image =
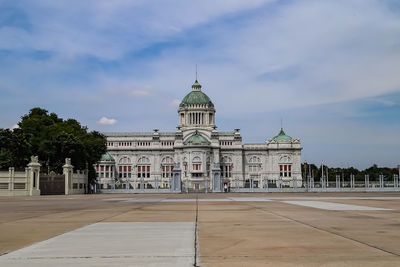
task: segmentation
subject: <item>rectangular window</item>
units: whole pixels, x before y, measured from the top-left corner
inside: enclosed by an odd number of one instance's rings
[[[193,164],[193,170],[197,171],[200,170],[201,170],[201,164]]]
[[[280,164],[279,166],[280,172],[280,176],[283,177],[291,177],[291,164]]]

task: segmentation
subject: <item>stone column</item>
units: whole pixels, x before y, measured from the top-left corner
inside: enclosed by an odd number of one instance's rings
[[[212,184],[212,188],[213,192],[221,192],[222,190],[221,173],[220,165],[219,163],[216,163],[212,164],[212,178],[213,176]]]
[[[181,192],[181,173],[180,164],[178,163],[174,163],[174,167],[172,173],[171,185],[170,187],[171,191],[176,192]]]
[[[63,165],[63,172],[65,179],[65,195],[67,195],[71,193],[72,189],[72,181],[73,167],[71,164],[71,160],[70,158],[66,158],[65,161],[65,165]],[[101,169],[100,170],[101,172]]]
[[[368,189],[369,187],[369,175],[367,174],[365,174],[365,188]]]
[[[9,180],[8,187],[9,191],[13,191],[14,189],[14,167],[10,167],[9,170]]]
[[[28,165],[28,181],[27,188],[30,196],[39,195],[40,195],[40,190],[39,186],[40,180],[40,168],[41,164],[37,162],[39,161],[37,156],[31,156],[31,161]]]

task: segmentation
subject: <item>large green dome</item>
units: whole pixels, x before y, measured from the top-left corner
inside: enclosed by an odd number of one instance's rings
[[[201,91],[201,86],[198,82],[197,79],[192,86],[193,90],[183,98],[182,102],[180,103],[180,107],[186,106],[189,105],[209,105],[207,106],[212,107],[214,106],[212,102],[208,96]]]

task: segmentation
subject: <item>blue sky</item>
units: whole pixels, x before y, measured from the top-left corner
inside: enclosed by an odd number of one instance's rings
[[[66,118],[75,118],[92,130],[107,131],[150,131],[155,128],[165,131],[174,131],[177,124],[177,104],[190,90],[195,77],[195,64],[198,64],[200,82],[216,106],[216,118],[218,129],[225,132],[240,127],[245,143],[263,142],[279,132],[281,118],[287,134],[300,139],[304,147],[302,159],[318,164],[323,161],[332,166],[353,166],[365,168],[375,163],[381,166],[395,167],[400,161],[400,5],[398,1],[370,0],[245,0],[162,1],[90,0],[85,1],[63,0],[10,1],[0,0],[0,128],[12,128],[31,107],[39,106]]]

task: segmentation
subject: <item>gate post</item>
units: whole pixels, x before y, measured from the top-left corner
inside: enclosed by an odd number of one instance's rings
[[[181,192],[181,173],[180,164],[178,163],[174,163],[173,174],[173,178],[171,182],[172,182],[171,187],[171,191],[176,192]]]
[[[394,187],[397,188],[399,187],[399,176],[396,174],[394,174]]]
[[[63,165],[63,173],[65,177],[65,195],[71,194],[70,193],[70,189],[73,187],[71,186],[72,182],[73,167],[71,164],[71,160],[70,158],[66,158],[65,161],[65,165]]]
[[[9,167],[9,180],[8,187],[9,191],[13,191],[14,189],[14,179],[15,171],[14,167]]]
[[[365,185],[366,191],[369,187],[369,175],[367,174],[365,174]]]
[[[380,188],[383,188],[384,187],[383,174],[380,174],[379,176]]]
[[[350,177],[350,187],[353,188],[354,188],[354,182],[355,184],[354,178],[354,174],[351,174]]]
[[[40,178],[40,168],[41,164],[39,163],[38,162],[38,156],[32,156],[31,159],[30,163],[28,165],[28,176],[27,185],[28,191],[30,196],[36,195],[40,195],[40,190],[39,186]]]
[[[264,180],[264,184],[263,188],[267,191],[268,191],[268,179],[265,175]]]
[[[340,175],[338,174],[336,174],[336,188],[339,189],[340,187]]]
[[[278,181],[279,187],[281,190],[283,182],[282,176],[279,176],[279,181],[278,179],[279,183]]]
[[[293,187],[296,192],[297,188],[297,180],[295,176],[291,179],[293,179],[292,184],[293,182]]]
[[[213,192],[220,192],[222,191],[221,174],[220,164],[218,163],[214,163],[212,169],[213,184],[212,186]]]

